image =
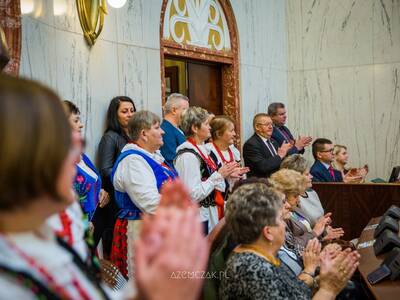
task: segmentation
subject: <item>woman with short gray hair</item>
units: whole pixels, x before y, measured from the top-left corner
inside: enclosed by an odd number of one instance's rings
[[[319,281],[319,288],[312,298],[312,291],[303,281],[299,280],[291,270],[277,258],[277,253],[285,239],[285,223],[283,219],[283,203],[280,197],[263,183],[252,183],[241,186],[233,192],[227,203],[226,212],[226,223],[233,238],[239,243],[226,263],[226,269],[220,287],[220,299],[224,300],[233,299],[237,300],[252,299],[256,300],[267,299],[277,300],[292,299],[335,299],[336,295],[341,291],[358,266],[359,255],[355,252],[342,251],[334,258],[325,254],[321,258]]]
[[[158,150],[163,143],[162,136],[164,132],[160,126],[160,117],[149,111],[138,111],[129,121],[128,126],[130,141],[123,149],[114,166],[111,176],[115,191],[116,202],[119,208],[114,233],[113,245],[111,255],[111,261],[118,266],[122,274],[126,277],[132,277],[132,267],[131,263],[133,255],[132,253],[133,243],[138,236],[139,230],[141,223],[141,216],[143,213],[154,214],[158,206],[160,199],[160,188],[165,181],[176,178],[176,173],[172,170],[164,165],[164,159]]]
[[[221,193],[225,191],[225,179],[241,170],[236,162],[225,164],[219,168],[209,156],[209,150],[205,147],[204,143],[210,136],[209,113],[205,109],[198,107],[190,107],[182,114],[181,128],[188,140],[177,148],[177,153],[174,164],[179,176],[189,189],[192,199],[200,205],[200,218],[204,225],[206,233],[210,232],[222,217],[224,208],[224,200]]]

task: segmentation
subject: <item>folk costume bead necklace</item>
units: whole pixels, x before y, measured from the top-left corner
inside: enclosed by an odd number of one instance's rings
[[[229,161],[227,161],[222,153],[222,152],[218,146],[213,142],[213,144],[220,158],[224,164],[230,163],[234,161],[234,158],[232,150],[228,147]]]

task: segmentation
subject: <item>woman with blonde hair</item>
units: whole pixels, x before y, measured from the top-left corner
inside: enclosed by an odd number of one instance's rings
[[[312,188],[312,180],[313,176],[310,174],[310,170],[309,165],[307,161],[302,155],[298,154],[294,154],[287,157],[282,161],[281,166],[282,169],[288,169],[296,171],[302,174],[307,178],[307,187],[304,193],[300,195],[300,201],[298,207],[301,212],[310,222],[312,226],[316,223],[318,219],[324,215],[324,210],[321,203],[317,193]]]
[[[346,168],[346,164],[348,163],[349,153],[348,155],[347,147],[343,145],[334,145],[333,153],[334,155],[334,160],[332,163],[332,167],[342,173],[343,182],[348,183],[363,183],[368,172],[368,164],[361,168]]]
[[[293,170],[285,169],[281,169],[270,176],[269,181],[272,187],[285,194],[286,199],[290,206],[290,218],[286,221],[288,229],[292,232],[298,246],[299,252],[302,252],[310,239],[317,237],[317,238],[321,237],[322,240],[330,240],[336,238],[338,238],[343,235],[343,231],[341,228],[337,229],[331,229],[327,226],[331,223],[330,212],[319,218],[313,227],[310,222],[301,212],[298,208],[299,200],[300,195],[304,193],[308,184],[307,178],[303,175]],[[324,233],[328,228],[328,232],[325,236]]]
[[[228,163],[235,162],[240,163],[241,159],[240,153],[238,149],[234,145],[236,135],[234,123],[233,119],[227,116],[221,115],[223,116],[217,116],[212,119],[210,123],[212,141],[206,145],[210,152],[210,156],[218,167]],[[227,184],[226,191],[230,191],[235,183],[240,178],[236,178],[232,180],[227,180]],[[243,173],[248,169],[249,168],[243,169]]]

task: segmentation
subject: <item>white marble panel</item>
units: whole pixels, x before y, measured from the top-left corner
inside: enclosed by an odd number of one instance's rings
[[[395,62],[400,62],[400,0],[393,1],[391,0],[382,0],[380,1],[374,1],[374,17],[373,21],[374,29],[374,41],[373,39],[374,59],[374,63]]]
[[[75,103],[79,108],[81,112],[82,121],[85,126],[83,131],[86,131],[88,127],[88,123],[89,119],[87,103],[88,95],[88,86],[89,80],[88,76],[89,60],[89,50],[84,39],[79,34],[65,31],[57,31],[56,36],[56,50],[57,62],[54,66],[56,70],[56,81],[57,91],[62,99],[66,99]]]
[[[387,180],[389,178],[392,167],[400,165],[400,63],[396,64],[376,65],[375,68],[375,104],[374,102],[375,128],[376,157],[377,165],[377,175]]]
[[[117,11],[117,30],[118,42],[126,44],[145,46],[151,48],[159,49],[160,29],[160,18],[162,1],[160,0],[151,1],[143,0],[128,1],[124,8]]]
[[[34,3],[34,9],[32,13],[23,15],[23,19],[26,18],[30,18],[33,20],[35,20],[47,25],[54,26],[54,22],[55,22],[54,18],[53,7],[53,0],[35,0]]]
[[[120,95],[118,66],[117,53],[117,45],[113,43],[100,40],[98,40],[95,47],[92,48],[89,55],[88,64],[88,81],[86,86],[87,92],[86,106],[85,110],[87,113],[87,127],[85,132],[88,143],[88,153],[93,157],[104,130],[104,122],[106,113],[110,100],[115,96]],[[80,83],[74,83],[78,85]]]
[[[286,102],[287,95],[286,90],[287,73],[284,71],[266,68],[245,65],[241,65],[241,78],[240,82],[241,94],[241,102],[242,138],[242,143],[253,134],[252,122],[254,115],[261,112],[267,112],[267,108],[270,103],[275,101]]]
[[[56,32],[54,28],[28,17],[23,17],[22,21],[21,60],[20,75],[40,81],[51,87],[56,88],[56,70],[54,67],[56,63],[56,53],[55,42]]]
[[[287,53],[286,44],[287,40],[286,33],[285,10],[285,2],[280,0],[273,0],[269,1],[261,0],[243,1],[239,0],[231,1],[236,20],[239,34],[240,56],[241,62],[248,65],[261,66],[271,68],[271,67],[286,70],[287,66],[286,51]]]
[[[138,47],[125,45],[118,45],[118,54],[119,78],[119,89],[121,94],[131,97],[134,100],[137,110],[143,109],[147,108],[147,68],[147,60],[146,49]]]
[[[324,67],[339,66],[351,66],[369,64],[373,62],[372,48],[373,24],[372,20],[373,16],[372,4],[377,1],[371,0],[302,0],[303,46],[304,65],[305,69],[312,69]],[[292,18],[289,14],[288,18]]]
[[[160,61],[160,54],[159,50],[146,49],[147,63],[147,85],[146,83],[147,89],[147,109],[155,113],[161,117],[162,115],[162,107],[161,88],[161,84]]]
[[[82,34],[82,30],[80,24],[77,8],[76,0],[51,0],[52,7],[48,6],[48,11],[59,5],[66,5],[66,10],[64,14],[54,15],[54,26],[58,29],[78,33]]]
[[[303,32],[302,15],[302,11],[301,0],[286,0],[286,17],[287,37],[288,41],[287,42],[288,51],[287,55],[288,65],[288,70],[299,70],[303,69],[303,52],[302,54],[303,46]]]
[[[374,107],[373,74],[374,70],[373,66],[328,69],[313,71],[289,72],[289,91],[288,124],[295,134],[309,134],[315,138],[322,137],[330,139],[335,143],[348,146],[351,166],[360,166],[368,163],[370,167],[370,178],[378,176],[375,158],[375,145],[372,141],[375,124],[373,116]],[[307,158],[312,162],[311,149],[307,149]]]
[[[118,38],[117,33],[118,21],[117,23],[118,14],[120,10],[126,10],[126,7],[130,1],[127,1],[127,2],[124,7],[118,9],[114,8],[107,4],[107,13],[104,17],[104,26],[100,35],[98,39],[103,39],[101,40],[108,41],[117,42]]]

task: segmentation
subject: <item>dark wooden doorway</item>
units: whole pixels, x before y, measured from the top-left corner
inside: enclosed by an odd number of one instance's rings
[[[216,115],[223,115],[222,83],[222,79],[221,64],[169,58],[165,58],[165,65],[166,94],[177,92],[181,93],[189,97],[191,106],[199,106]]]

